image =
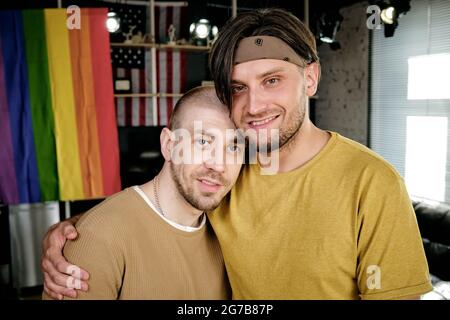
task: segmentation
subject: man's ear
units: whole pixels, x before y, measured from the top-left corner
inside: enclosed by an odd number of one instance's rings
[[[161,131],[160,138],[161,152],[165,160],[166,161],[170,162],[171,160],[171,156],[174,146],[174,142],[175,136],[174,138],[174,133],[166,127]]]
[[[314,62],[310,64],[305,68],[305,76],[306,86],[305,84],[306,93],[309,97],[313,96],[316,93],[320,76],[320,65],[316,62]]]

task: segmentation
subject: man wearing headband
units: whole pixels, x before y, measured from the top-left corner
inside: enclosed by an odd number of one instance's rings
[[[426,260],[414,212],[402,178],[390,164],[369,149],[334,132],[321,130],[313,125],[309,118],[307,100],[316,93],[320,75],[320,65],[313,34],[294,16],[282,9],[267,9],[244,13],[226,23],[213,47],[210,57],[210,69],[219,99],[231,108],[231,117],[237,127],[258,133],[250,142],[260,149],[279,153],[279,167],[272,175],[261,174],[261,165],[253,164],[244,166],[235,186],[217,209],[207,215],[220,243],[234,299],[392,299],[415,298],[431,289]],[[277,130],[279,149],[274,149],[274,142],[270,135],[260,134],[272,130]]]

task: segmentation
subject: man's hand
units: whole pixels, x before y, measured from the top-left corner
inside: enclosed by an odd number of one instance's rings
[[[41,266],[44,277],[44,290],[46,294],[55,299],[61,300],[64,296],[76,298],[77,294],[73,284],[76,283],[76,289],[80,289],[84,291],[88,290],[87,282],[89,275],[87,271],[72,265],[64,258],[62,251],[67,240],[74,240],[78,235],[74,225],[79,220],[79,215],[56,224],[51,227],[46,234],[43,240],[43,247],[41,261]]]

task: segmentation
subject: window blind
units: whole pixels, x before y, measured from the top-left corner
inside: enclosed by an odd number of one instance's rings
[[[395,166],[404,179],[411,196],[446,202],[450,202],[450,136],[449,132],[450,106],[450,0],[411,0],[411,11],[399,19],[399,24],[392,38],[384,38],[383,28],[372,31],[370,66],[370,147]]]

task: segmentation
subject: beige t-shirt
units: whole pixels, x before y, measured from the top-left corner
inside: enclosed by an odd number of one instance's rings
[[[197,230],[189,232],[180,230],[162,219],[134,189],[129,188],[110,197],[81,217],[76,227],[80,236],[74,241],[68,241],[64,249],[64,254],[68,261],[90,272],[89,289],[87,293],[79,292],[78,299],[229,299],[230,292],[219,244],[208,222]]]
[[[390,299],[422,294],[431,290],[426,259],[414,212],[402,179],[392,166],[368,148],[332,132],[331,138],[319,154],[303,166],[293,171],[274,175],[260,175],[258,165],[246,165],[230,195],[221,203],[220,207],[208,215],[221,245],[233,293],[234,299]]]

